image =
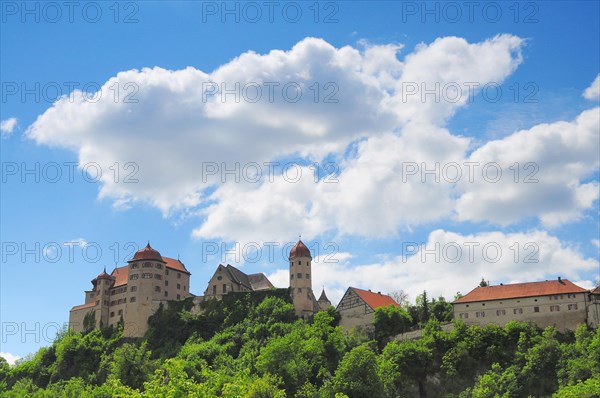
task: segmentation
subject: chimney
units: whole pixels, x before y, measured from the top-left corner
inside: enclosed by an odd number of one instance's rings
[[[380,291],[376,292],[380,295],[381,295],[381,292]]]
[[[559,275],[558,277],[558,282],[561,283],[562,283],[562,279]]]

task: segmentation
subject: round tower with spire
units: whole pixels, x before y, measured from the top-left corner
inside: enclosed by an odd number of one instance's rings
[[[149,241],[146,247],[136,252],[131,260],[128,261],[128,287],[125,314],[127,321],[125,322],[124,335],[127,337],[138,336],[147,330],[147,318],[155,312],[157,303],[163,298],[164,277],[166,272],[166,263],[159,252],[151,247]]]
[[[310,251],[306,245],[300,239],[291,250],[289,256],[290,288],[295,311],[297,316],[304,317],[312,315],[314,311],[314,296],[312,290],[312,272],[311,267],[312,257]]]

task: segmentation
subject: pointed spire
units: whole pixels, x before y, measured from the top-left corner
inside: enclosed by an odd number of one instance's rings
[[[324,286],[323,287],[322,292],[318,300],[319,302],[321,301],[325,301],[329,302],[329,299],[327,297],[325,293]]]

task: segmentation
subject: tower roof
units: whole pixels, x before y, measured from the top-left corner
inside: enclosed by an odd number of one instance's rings
[[[159,261],[164,262],[164,261],[160,253],[156,250],[152,248],[148,242],[147,246],[145,248],[138,251],[135,254],[131,261],[148,260],[155,260]]]
[[[297,257],[308,257],[312,259],[312,257],[310,251],[306,245],[305,245],[300,239],[292,249],[291,249],[289,257],[291,259]]]
[[[91,281],[93,285],[96,285],[97,281],[101,279],[115,280],[115,277],[106,273],[106,269],[104,269],[102,273],[101,273],[95,278]]]
[[[318,300],[319,301],[325,301],[330,302],[330,301],[327,297],[325,293],[324,288],[323,288],[322,292]]]

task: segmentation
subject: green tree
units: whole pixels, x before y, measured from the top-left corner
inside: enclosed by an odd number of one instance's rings
[[[398,306],[391,305],[386,307],[380,307],[375,310],[373,324],[375,328],[375,337],[382,347],[389,338],[395,336],[408,330],[412,323],[412,319],[406,310]]]
[[[334,388],[336,392],[346,394],[349,398],[380,397],[383,391],[383,387],[377,372],[377,355],[366,345],[362,345],[354,348],[346,354],[340,362],[335,374],[333,381]]]

